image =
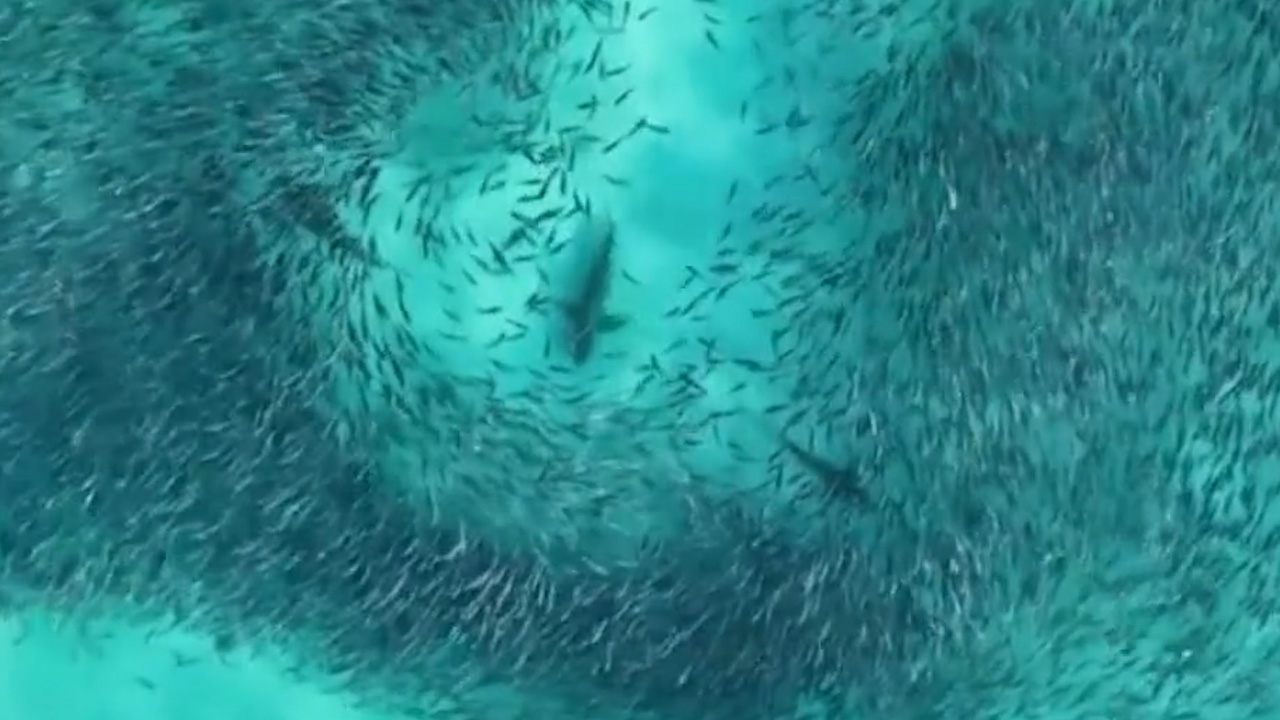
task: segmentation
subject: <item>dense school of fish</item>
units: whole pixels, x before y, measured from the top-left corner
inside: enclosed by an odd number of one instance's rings
[[[424,717],[932,717],[1270,717],[1280,712],[1280,444],[1274,438],[1280,309],[1273,177],[1280,177],[1280,10],[1257,0],[970,3],[843,0],[535,0],[365,3],[15,1],[0,9],[0,91],[7,109],[0,159],[0,603],[36,602],[76,619],[125,603],[148,617],[211,632],[221,650],[279,642],[296,650],[300,678],[338,678],[367,702]],[[627,33],[674,14],[701,58],[736,55],[762,72],[749,95],[725,101],[747,148],[785,148],[782,169],[703,189],[720,210],[703,261],[666,270],[675,294],[658,291],[629,264],[637,234],[617,202],[648,185],[612,159],[690,131],[639,108]],[[748,353],[703,327],[739,306],[762,340]],[[519,688],[525,714],[487,704],[492,684]],[[666,341],[637,355],[629,344],[640,326],[657,326]],[[857,71],[830,61],[875,46],[884,57]],[[496,224],[468,221],[468,205],[503,208]],[[526,288],[495,301],[485,286]]]

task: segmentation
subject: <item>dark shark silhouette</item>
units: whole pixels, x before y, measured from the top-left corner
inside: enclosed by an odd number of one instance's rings
[[[839,463],[817,454],[798,445],[786,437],[782,437],[781,442],[786,449],[805,470],[812,474],[822,487],[824,496],[858,504],[862,506],[871,506],[871,498],[867,491],[862,477],[855,463]]]
[[[587,217],[569,242],[570,263],[581,263],[582,270],[575,273],[559,292],[560,298],[557,304],[562,325],[562,341],[569,357],[580,366],[592,356],[598,335],[614,331],[626,323],[624,319],[606,312],[604,308],[612,280],[615,225],[610,217]]]

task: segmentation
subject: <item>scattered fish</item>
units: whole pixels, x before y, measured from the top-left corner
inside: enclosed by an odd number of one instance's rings
[[[167,3],[168,33],[110,2],[26,4],[0,16],[0,86],[6,100],[0,256],[0,612],[49,618],[10,638],[19,655],[47,631],[73,636],[84,662],[110,662],[119,606],[141,625],[155,666],[119,667],[140,694],[161,696],[186,672],[306,646],[285,673],[297,682],[330,681],[357,709],[427,718],[495,716],[494,691],[548,716],[768,720],[800,714],[1014,718],[1027,707],[1057,717],[1275,717],[1280,597],[1273,568],[1280,503],[1275,422],[1280,375],[1280,249],[1272,240],[1280,113],[1275,12],[1259,1],[1014,3],[781,1],[744,8],[720,0],[277,5],[213,12],[197,3]],[[620,204],[648,195],[683,211],[669,277],[644,277]],[[692,99],[707,85],[723,112],[709,140],[650,83],[667,27],[682,38]],[[839,426],[871,393],[887,438],[874,461],[823,453],[818,429]],[[699,178],[665,177],[642,161],[704,144],[733,149]],[[434,139],[403,132],[423,105],[454,112]],[[604,336],[651,327],[622,353]],[[831,61],[877,50],[875,67]],[[458,209],[496,208],[477,220]]]

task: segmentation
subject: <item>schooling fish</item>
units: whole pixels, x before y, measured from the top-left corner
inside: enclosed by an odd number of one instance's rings
[[[608,294],[612,275],[615,226],[611,218],[599,216],[586,218],[570,239],[559,260],[564,273],[557,281],[557,314],[561,327],[560,337],[568,354],[576,364],[582,364],[591,357],[598,335],[615,330],[626,323],[623,319],[605,312],[604,307]]]

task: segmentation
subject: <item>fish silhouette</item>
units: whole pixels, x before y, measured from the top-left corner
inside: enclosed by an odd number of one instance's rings
[[[561,338],[568,355],[579,366],[587,361],[593,353],[598,335],[619,329],[627,323],[624,318],[609,313],[604,310],[612,278],[615,225],[610,217],[598,216],[586,218],[569,241],[562,261],[568,270],[560,283],[557,306],[562,329]]]
[[[781,441],[786,449],[804,469],[814,476],[822,487],[824,496],[843,500],[865,506],[871,505],[871,498],[867,491],[861,474],[854,463],[841,464],[821,456],[798,445],[787,438],[782,436]]]

